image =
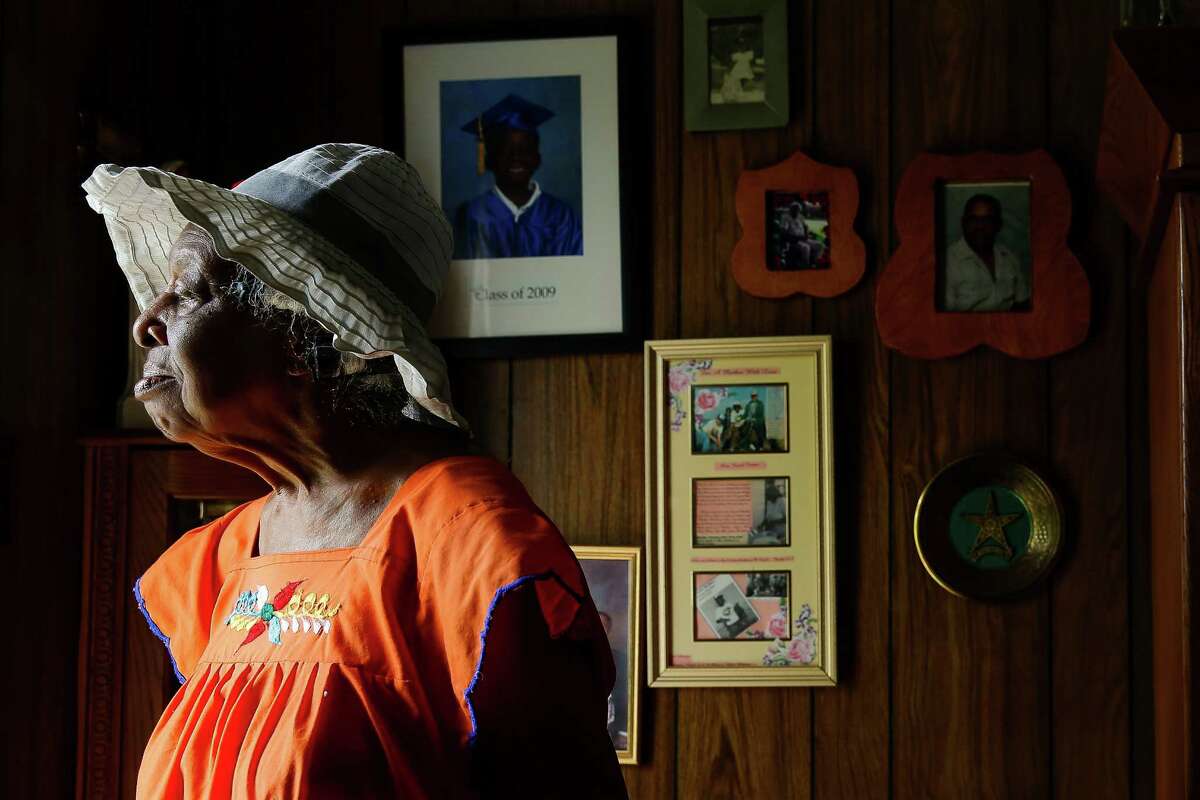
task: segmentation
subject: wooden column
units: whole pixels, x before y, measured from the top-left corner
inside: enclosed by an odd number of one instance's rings
[[[1188,798],[1200,795],[1200,695],[1194,685],[1193,669],[1200,664],[1200,634],[1193,629],[1200,620],[1200,586],[1194,574],[1200,563],[1200,287],[1200,74],[1195,67],[1200,56],[1200,29],[1125,30],[1115,35],[1110,52],[1107,92],[1097,172],[1098,181],[1142,243],[1138,261],[1147,289],[1147,401],[1149,440],[1150,581],[1152,597],[1152,651],[1154,690],[1155,791],[1158,798]]]

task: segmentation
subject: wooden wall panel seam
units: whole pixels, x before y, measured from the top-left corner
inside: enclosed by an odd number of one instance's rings
[[[513,360],[507,359],[508,384],[507,388],[508,402],[507,450],[505,463],[511,471],[514,461],[513,457],[514,447],[514,412],[515,406],[514,388],[515,380]]]
[[[895,415],[895,356],[889,349],[885,358],[888,373],[887,396],[888,454],[887,463],[888,489],[888,602],[887,617],[888,639],[888,666],[887,689],[888,712],[887,797],[891,800],[895,797],[896,788],[895,719],[895,670],[896,654],[895,609],[897,562],[896,543],[901,540],[895,530],[896,513],[895,464],[895,437],[893,431],[893,422]],[[896,57],[894,44],[896,35],[896,0],[889,0],[888,9],[887,90],[886,178],[876,182],[887,187],[886,195],[883,206],[879,244],[884,250],[883,256],[877,259],[876,275],[898,244],[894,232],[892,199],[895,195],[899,176],[895,166],[896,155],[896,95],[894,83],[896,71]]]
[[[1130,324],[1123,228],[1108,204],[1094,193],[1094,172],[1104,85],[1095,79],[1104,73],[1108,36],[1118,17],[1114,6],[1090,8],[1076,0],[1049,0],[1047,30],[1048,53],[1048,147],[1059,161],[1074,192],[1070,245],[1085,264],[1093,289],[1093,322],[1089,337],[1080,348],[1049,361],[1048,462],[1066,507],[1065,556],[1046,587],[1050,608],[1048,650],[1050,670],[1048,755],[1053,797],[1128,796],[1132,790],[1130,675],[1132,600],[1129,526],[1131,461],[1127,456],[1131,447],[1131,362],[1128,335]],[[1105,641],[1108,646],[1088,652],[1089,641]]]
[[[888,474],[889,478],[888,505],[888,564],[889,568],[888,583],[888,673],[887,688],[888,710],[888,747],[887,754],[888,800],[895,797],[895,672],[894,668],[896,649],[895,620],[894,612],[896,589],[896,543],[904,538],[898,539],[895,529],[896,511],[895,482],[895,440],[891,433],[891,422],[893,418],[895,387],[890,378],[894,356],[890,350],[887,359],[889,376],[888,393]],[[892,145],[889,134],[889,152]]]
[[[888,350],[885,359],[888,379],[886,416],[888,433],[887,452],[888,501],[887,505],[888,563],[888,598],[887,621],[888,637],[887,680],[888,724],[887,774],[887,796],[889,800],[895,797],[895,677],[896,643],[895,628],[896,548],[897,536],[894,528],[896,519],[895,470],[895,440],[893,429],[895,410],[894,355]],[[887,186],[881,214],[881,228],[878,234],[880,246],[886,251],[883,257],[877,259],[876,276],[897,244],[893,231],[893,212],[892,199],[895,195],[899,174],[895,168],[896,144],[895,140],[896,96],[894,83],[895,75],[896,0],[888,2],[888,32],[886,97],[887,101],[886,167],[887,178],[876,182]]]
[[[76,740],[74,788],[76,800],[83,800],[84,788],[81,778],[85,773],[85,749],[78,744],[86,741],[88,697],[87,684],[88,678],[82,655],[90,651],[90,618],[91,604],[89,592],[85,590],[81,595],[77,657],[76,662]],[[81,522],[82,573],[80,577],[81,586],[88,587],[91,581],[92,559],[92,550],[87,532],[91,530],[94,505],[96,474],[96,452],[91,450],[85,457],[83,518]],[[0,35],[0,47],[4,44]]]

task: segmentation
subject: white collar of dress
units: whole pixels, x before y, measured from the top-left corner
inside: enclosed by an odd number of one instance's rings
[[[541,195],[541,190],[539,184],[535,181],[531,180],[530,185],[533,191],[528,201],[521,206],[515,205],[497,186],[493,186],[492,190],[514,217],[514,221],[519,220],[520,216],[530,209],[532,206]]]

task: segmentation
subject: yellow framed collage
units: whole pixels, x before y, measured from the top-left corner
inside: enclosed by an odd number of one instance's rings
[[[652,687],[717,686],[835,686],[837,674],[830,337],[814,336],[725,339],[650,341],[645,344],[646,400],[648,681]]]

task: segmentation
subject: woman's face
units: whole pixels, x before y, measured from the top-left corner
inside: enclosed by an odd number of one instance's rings
[[[199,445],[208,440],[224,441],[252,432],[263,414],[279,408],[291,377],[283,337],[259,326],[247,310],[238,308],[222,291],[236,271],[235,263],[218,258],[204,232],[188,227],[175,242],[170,253],[171,280],[167,287],[135,321],[132,332],[135,343],[148,350],[143,376],[135,385],[134,396],[143,403],[154,424],[170,439]]]

